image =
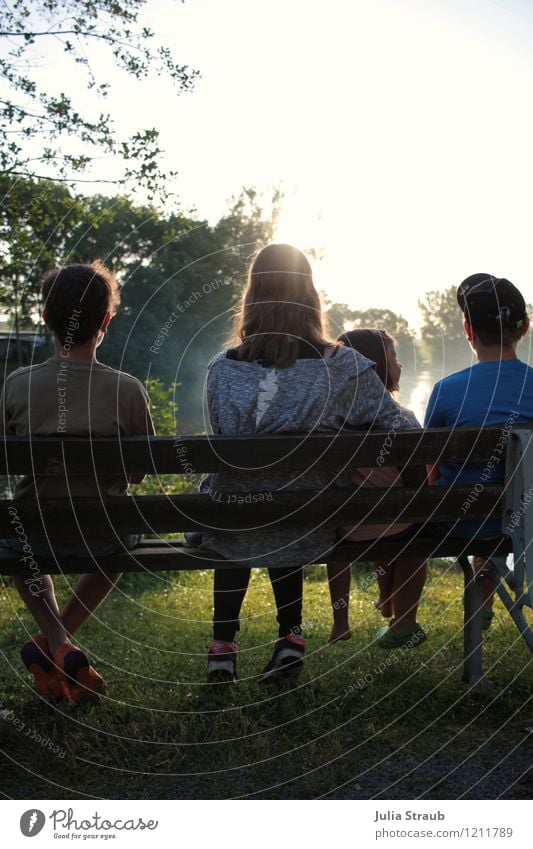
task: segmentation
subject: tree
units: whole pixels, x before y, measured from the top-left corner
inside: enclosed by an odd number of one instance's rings
[[[444,367],[447,371],[461,365],[466,365],[468,358],[468,349],[463,328],[463,320],[462,313],[457,303],[455,286],[445,290],[427,292],[422,300],[418,302],[423,320],[421,331],[421,338],[432,364]]]
[[[137,205],[124,196],[74,196],[66,186],[49,181],[13,180],[4,176],[0,181],[11,201],[0,208],[0,284],[4,307],[16,324],[35,325],[41,312],[38,280],[45,269],[66,263],[87,262],[99,258],[115,272],[121,286],[121,308],[112,322],[101,351],[104,362],[132,373],[141,379],[155,378],[167,386],[179,382],[184,388],[180,409],[181,424],[192,430],[205,428],[201,415],[201,399],[207,363],[225,342],[234,305],[241,294],[247,260],[257,247],[272,239],[273,219],[264,213],[254,190],[244,190],[216,226],[176,213],[164,216],[151,205]]]
[[[174,436],[179,430],[177,422],[178,409],[175,399],[175,395],[177,387],[176,383],[166,389],[160,380],[148,379],[145,383],[150,400],[151,413],[157,436]],[[137,495],[174,494],[195,490],[195,481],[188,479],[186,475],[161,474],[147,476],[143,482],[132,487],[132,492]]]
[[[0,171],[10,175],[34,178],[51,176],[69,182],[79,181],[97,153],[119,156],[125,167],[114,182],[119,185],[138,184],[145,186],[152,195],[163,188],[170,175],[160,172],[158,160],[160,152],[158,130],[141,128],[128,139],[117,139],[110,114],[103,112],[92,115],[79,110],[69,95],[62,91],[48,92],[39,82],[37,49],[59,49],[86,72],[88,87],[99,99],[105,99],[110,89],[110,83],[98,81],[94,71],[94,53],[97,46],[111,54],[117,67],[138,81],[152,75],[167,75],[181,91],[191,89],[198,72],[175,62],[169,49],[163,46],[152,47],[154,32],[138,24],[139,14],[147,0],[46,0],[38,4],[16,0],[11,4],[3,3],[0,7],[0,42],[3,46],[0,67],[8,92],[0,98]],[[71,152],[68,142],[76,140]]]
[[[415,359],[414,350],[415,341],[413,332],[405,318],[388,309],[373,308],[365,310],[353,310],[345,304],[334,303],[328,306],[328,318],[331,332],[336,338],[347,329],[366,328],[384,330],[396,340],[399,359],[407,365],[412,365]]]
[[[200,415],[203,385],[208,362],[221,347],[229,334],[232,311],[242,291],[248,259],[258,248],[272,239],[278,196],[275,192],[266,214],[263,210],[263,199],[252,189],[244,189],[238,197],[232,199],[230,211],[215,226],[177,214],[162,218],[156,211],[122,203],[115,205],[111,199],[100,199],[106,219],[106,226],[87,235],[86,247],[93,241],[93,256],[101,233],[106,240],[106,248],[113,243],[120,247],[109,255],[112,262],[118,261],[124,285],[122,291],[122,309],[112,323],[106,346],[106,356],[114,366],[130,370],[143,379],[149,375],[160,379],[167,385],[178,381],[185,389],[180,405],[182,425],[191,430],[205,427]]]
[[[0,294],[3,309],[13,320],[19,364],[22,364],[19,336],[20,328],[33,326],[40,321],[42,306],[37,282],[44,271],[55,265],[58,259],[68,253],[70,240],[75,223],[87,214],[83,199],[72,195],[66,186],[50,181],[18,180],[0,174],[0,192],[4,200],[0,207]]]

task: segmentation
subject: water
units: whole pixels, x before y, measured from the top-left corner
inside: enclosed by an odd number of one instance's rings
[[[401,383],[399,395],[399,400],[401,404],[414,412],[421,424],[423,424],[425,412],[431,391],[435,382],[443,377],[440,372],[432,372],[430,369],[417,372],[407,372],[402,373]]]

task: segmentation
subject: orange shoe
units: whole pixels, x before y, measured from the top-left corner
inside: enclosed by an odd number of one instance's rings
[[[105,691],[105,683],[102,678],[90,664],[85,654],[71,643],[65,643],[59,647],[54,656],[54,661],[58,674],[66,688],[70,699],[77,704],[87,699],[97,697]]]
[[[63,683],[58,675],[51,656],[46,638],[41,635],[36,635],[26,642],[21,651],[21,658],[26,667],[32,674],[34,678],[34,689],[37,694],[45,698],[68,698],[68,694]]]

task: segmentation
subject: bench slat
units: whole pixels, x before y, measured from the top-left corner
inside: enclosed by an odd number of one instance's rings
[[[323,523],[334,526],[347,522],[365,521],[373,513],[373,522],[405,521],[416,522],[456,520],[458,516],[469,520],[501,515],[502,486],[487,486],[477,495],[470,486],[435,487],[418,487],[364,488],[349,490],[332,489],[322,493],[302,491],[270,494],[271,500],[253,501],[258,493],[229,496],[219,495],[220,500],[204,495],[153,496],[93,498],[78,498],[73,504],[67,499],[43,501],[0,501],[0,537],[20,536],[20,525],[27,536],[42,535],[43,520],[50,538],[66,540],[79,539],[80,528],[88,539],[96,540],[126,533],[166,533],[211,527],[231,531],[268,526],[273,534],[280,528]],[[460,511],[469,498],[474,499],[467,512]],[[238,504],[237,497],[244,499]]]
[[[130,437],[120,439],[32,438],[6,437],[0,452],[0,474],[63,474],[65,469],[71,474],[122,472],[153,474],[199,474],[224,468],[261,470],[278,463],[285,470],[307,467],[323,459],[333,471],[348,468],[388,465],[403,466],[407,463],[420,464],[439,462],[457,463],[487,460],[492,455],[504,459],[505,436],[501,426],[481,429],[468,428],[451,431],[445,429],[375,432],[344,431],[338,434],[314,434],[229,437],[220,436]]]
[[[214,553],[199,549],[186,549],[180,541],[145,541],[131,551],[95,560],[89,559],[59,558],[55,561],[45,562],[37,557],[40,574],[78,574],[100,570],[104,572],[125,572],[199,570],[218,568],[230,568],[236,564]],[[443,541],[421,537],[405,543],[402,556],[445,557],[477,554],[487,557],[496,553],[495,541],[479,541],[473,544],[470,540],[450,539]],[[386,560],[398,554],[398,543],[388,543],[384,541],[372,544],[364,543],[340,543],[328,560],[344,563],[359,561]],[[28,575],[35,580],[39,577],[13,553],[5,549],[0,549],[0,575]],[[507,553],[512,550],[509,538],[502,538],[497,548],[497,553]],[[279,566],[285,565],[281,556]]]

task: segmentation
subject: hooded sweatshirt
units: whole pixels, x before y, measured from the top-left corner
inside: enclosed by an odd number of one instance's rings
[[[336,433],[346,427],[363,427],[381,430],[413,428],[413,422],[393,399],[375,372],[374,363],[354,349],[339,346],[330,357],[298,358],[291,367],[277,368],[263,361],[249,362],[229,358],[225,352],[219,354],[209,363],[207,377],[207,399],[210,423],[214,434],[237,436],[241,435],[317,433]],[[335,544],[336,528],[322,525],[300,525],[294,529],[270,529],[266,523],[252,530],[234,531],[205,530],[202,534],[203,545],[232,560],[251,566],[298,566],[319,561]],[[350,470],[338,477],[328,469],[327,460],[312,463],[308,469],[282,472],[263,467],[259,456],[256,471],[226,470],[208,475],[201,483],[200,491],[219,501],[229,492],[255,496],[252,501],[274,500],[277,493],[301,490],[323,491],[331,486],[351,487]]]

